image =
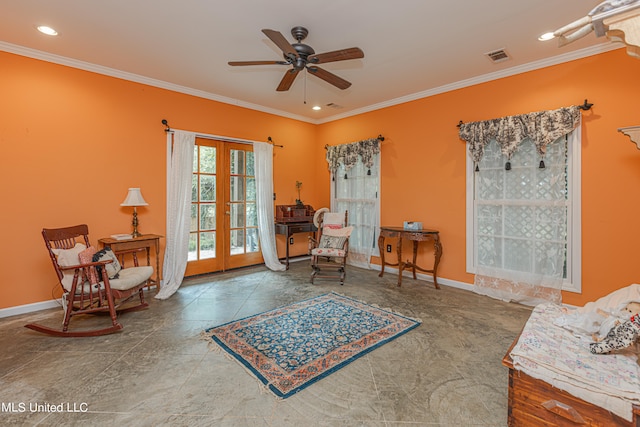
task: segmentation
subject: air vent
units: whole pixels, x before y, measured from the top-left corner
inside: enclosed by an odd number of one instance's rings
[[[511,59],[509,55],[504,48],[490,52],[484,54],[494,63],[497,63],[505,61]]]
[[[343,106],[333,103],[329,103],[325,105],[327,107],[335,109],[342,109],[343,107]]]

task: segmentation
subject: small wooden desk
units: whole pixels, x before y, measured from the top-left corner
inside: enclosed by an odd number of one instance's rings
[[[380,250],[381,264],[381,270],[379,277],[383,277],[385,265],[394,266],[398,266],[398,286],[401,286],[402,280],[402,273],[404,269],[412,268],[413,278],[416,279],[416,270],[432,274],[434,281],[435,288],[440,289],[437,280],[437,269],[442,253],[442,246],[440,242],[438,231],[429,229],[411,230],[407,230],[402,227],[380,227],[380,233],[378,241],[378,246]],[[418,244],[423,241],[428,241],[432,239],[434,246],[434,264],[431,270],[424,269],[416,265]],[[385,261],[385,248],[384,241],[386,237],[393,238],[397,238],[397,255],[398,263],[391,264]],[[404,238],[413,241],[413,261],[402,262],[402,242]]]
[[[275,234],[286,235],[286,243],[285,241],[286,251],[285,263],[287,270],[289,267],[289,240],[290,236],[296,233],[311,232],[315,232],[318,230],[312,222],[291,223],[283,222],[275,222]]]
[[[160,248],[159,239],[164,236],[152,234],[147,234],[135,238],[124,240],[119,240],[112,238],[102,238],[98,240],[104,248],[111,248],[116,255],[120,252],[132,250],[142,250],[146,249],[147,261],[147,265],[151,265],[150,258],[150,250],[152,246],[155,251],[155,279],[149,279],[149,286],[155,285],[157,290],[160,290],[159,256],[159,250]]]

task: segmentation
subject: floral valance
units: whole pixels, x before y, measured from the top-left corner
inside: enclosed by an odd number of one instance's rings
[[[371,168],[374,163],[374,156],[380,152],[380,138],[373,138],[356,142],[334,146],[327,146],[326,158],[329,166],[329,170],[333,173],[343,164],[346,171],[350,170],[357,162],[359,156],[363,163],[367,168]]]
[[[516,151],[517,147],[524,139],[529,138],[533,141],[540,156],[544,157],[547,145],[572,131],[579,125],[581,117],[579,106],[571,106],[553,110],[537,112],[514,116],[510,116],[478,122],[460,124],[459,137],[469,143],[469,148],[473,161],[477,164],[482,158],[485,146],[494,138],[499,145],[502,153],[509,158]]]

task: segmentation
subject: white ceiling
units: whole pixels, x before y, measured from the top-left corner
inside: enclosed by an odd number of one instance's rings
[[[0,49],[159,86],[315,123],[320,123],[389,105],[589,55],[617,47],[593,34],[562,48],[555,41],[541,42],[536,39],[542,33],[555,30],[587,14],[600,0],[446,0],[321,0],[312,2],[299,0],[121,0],[99,1],[75,0],[0,0]],[[280,65],[230,67],[227,61],[260,60],[282,60],[282,53],[260,30],[266,28],[280,31],[290,42],[294,42],[289,30],[295,26],[305,26],[310,33],[304,41],[319,53],[357,46],[365,52],[365,58],[325,64],[323,68],[351,82],[351,88],[340,90],[313,76],[301,72],[288,92],[275,91],[288,66]],[[497,64],[490,62],[485,53],[505,48],[512,59]],[[45,36],[34,29],[38,25],[50,25],[60,33],[55,37]],[[313,104],[323,106],[322,111],[312,111]],[[326,107],[332,102],[340,108]]]

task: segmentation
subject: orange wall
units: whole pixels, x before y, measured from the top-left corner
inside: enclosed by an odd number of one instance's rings
[[[444,252],[439,269],[440,277],[473,284],[473,276],[465,271],[465,242],[466,189],[465,174],[466,146],[458,137],[456,124],[460,121],[470,122],[578,104],[586,98],[595,104],[591,111],[583,113],[582,190],[582,249],[583,253],[582,294],[565,293],[562,300],[569,304],[580,305],[640,280],[635,258],[636,242],[640,240],[640,228],[636,218],[640,208],[640,153],[627,137],[616,131],[620,127],[640,125],[640,110],[637,103],[640,98],[640,60],[627,56],[623,49],[458,90],[349,118],[319,125],[318,140],[338,144],[381,134],[386,138],[382,145],[381,220],[382,225],[401,225],[404,220],[422,221],[425,227],[435,228],[440,231]],[[418,265],[428,266],[432,261],[432,253],[425,250],[420,256]],[[319,180],[327,180],[328,174],[324,172]],[[328,188],[323,196],[328,199]],[[395,252],[389,257],[395,261]]]
[[[4,151],[0,161],[0,198],[3,202],[0,260],[4,275],[0,291],[0,309],[49,300],[57,282],[41,240],[40,229],[87,222],[93,239],[130,229],[131,210],[119,207],[129,186],[140,186],[149,206],[139,210],[141,233],[165,233],[165,134],[160,121],[165,117],[174,128],[262,141],[269,136],[284,149],[274,149],[274,186],[278,204],[294,204],[297,194],[294,181],[303,181],[302,201],[317,208],[329,205],[329,181],[323,146],[350,142],[382,134],[386,139],[382,146],[381,222],[386,225],[400,224],[405,220],[415,220],[440,230],[444,249],[439,277],[472,284],[473,276],[465,272],[465,144],[458,138],[455,124],[576,104],[587,98],[596,106],[584,114],[582,166],[583,178],[583,294],[564,294],[566,303],[580,305],[638,280],[633,244],[640,236],[635,214],[639,211],[640,151],[616,128],[640,124],[640,115],[636,100],[640,99],[640,62],[619,50],[482,84],[317,126],[255,111],[1,52],[0,142]],[[307,245],[297,235],[292,254],[304,254]],[[429,265],[431,253],[423,248],[419,263]],[[279,254],[284,253],[284,240],[278,237]]]
[[[140,187],[149,207],[139,208],[140,232],[165,234],[166,140],[162,118],[175,128],[265,142],[268,136],[286,148],[274,150],[274,186],[278,204],[294,203],[297,197],[295,180],[303,181],[308,204],[313,202],[317,184],[315,170],[299,160],[310,158],[315,149],[315,125],[45,62],[0,52],[0,94],[0,141],[3,152],[0,158],[0,199],[2,203],[2,238],[0,242],[0,256],[3,278],[0,288],[0,309],[49,300],[58,295],[55,274],[46,253],[40,232],[43,227],[59,227],[87,222],[94,245],[98,238],[131,230],[132,209],[120,207],[129,187]]]

